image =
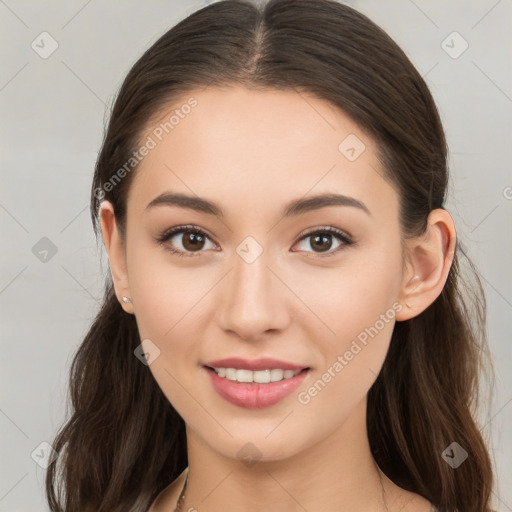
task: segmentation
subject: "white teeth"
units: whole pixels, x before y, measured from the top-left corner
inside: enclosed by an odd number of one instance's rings
[[[236,380],[239,382],[253,382],[253,372],[249,370],[242,369],[238,369],[237,371],[236,369]]]
[[[268,383],[272,380],[270,379],[271,371],[269,370],[262,370],[260,371],[256,371],[252,372],[253,374],[253,381],[257,383]]]
[[[225,370],[226,373],[225,378],[227,378],[229,380],[237,380],[237,370],[233,368],[228,368],[226,369]]]
[[[292,371],[294,370],[269,369],[254,371],[244,369],[226,368],[214,368],[215,372],[221,377],[226,378],[229,380],[244,383],[269,383],[291,378],[298,374],[302,370]]]
[[[270,378],[271,382],[274,382],[282,380],[284,376],[284,371],[280,369],[273,369],[271,370],[270,371]]]

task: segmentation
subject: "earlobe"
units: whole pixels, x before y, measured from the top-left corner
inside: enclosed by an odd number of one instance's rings
[[[403,307],[396,317],[397,321],[407,320],[420,314],[432,304],[441,293],[446,282],[454,258],[456,243],[456,233],[453,220],[448,212],[443,209],[437,209],[430,212],[425,233],[419,237],[407,241],[407,269],[405,273],[399,300]]]
[[[124,301],[122,297],[131,297],[130,292],[126,267],[126,257],[123,242],[120,237],[114,213],[113,205],[108,201],[102,201],[100,208],[100,220],[103,239],[106,251],[108,256],[112,279],[116,295],[121,305],[126,312],[133,313],[133,306],[131,302]]]

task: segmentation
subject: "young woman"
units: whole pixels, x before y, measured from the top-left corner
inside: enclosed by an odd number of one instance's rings
[[[250,2],[227,0],[200,9],[167,32],[132,67],[117,96],[94,175],[90,207],[96,233],[100,231],[111,264],[103,304],[73,363],[70,382],[74,412],[53,443],[61,458],[47,471],[47,493],[51,511],[139,512],[212,511],[489,512],[493,480],[489,454],[473,415],[482,360],[488,352],[484,334],[485,303],[477,280],[473,303],[461,293],[460,250],[453,221],[444,207],[448,182],[446,142],[438,112],[427,86],[400,48],[377,26],[356,10],[331,0],[271,0],[260,7]]]

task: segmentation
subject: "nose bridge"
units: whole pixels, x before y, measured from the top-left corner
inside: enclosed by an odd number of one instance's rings
[[[248,340],[257,338],[266,331],[272,329],[281,329],[285,326],[288,316],[286,312],[285,300],[273,274],[268,267],[269,263],[265,250],[254,259],[246,256],[251,253],[254,257],[254,247],[249,247],[249,252],[244,253],[244,244],[242,243],[237,250],[237,254],[233,254],[233,267],[226,280],[220,315],[221,324],[224,329],[235,332],[241,337]]]

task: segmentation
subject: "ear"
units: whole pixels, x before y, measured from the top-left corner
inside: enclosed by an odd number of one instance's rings
[[[396,315],[396,321],[402,321],[407,320],[420,314],[432,304],[441,293],[447,279],[454,257],[456,245],[456,233],[453,219],[445,209],[435,209],[430,212],[427,222],[427,228],[424,234],[419,237],[406,241],[406,266],[399,298],[402,308]]]
[[[121,305],[126,312],[133,314],[133,305],[130,303],[123,303],[122,296],[131,297],[126,266],[126,258],[124,245],[120,237],[114,214],[113,204],[106,200],[101,203],[100,210],[100,218],[102,234],[104,243],[108,256],[113,283],[116,295]]]

